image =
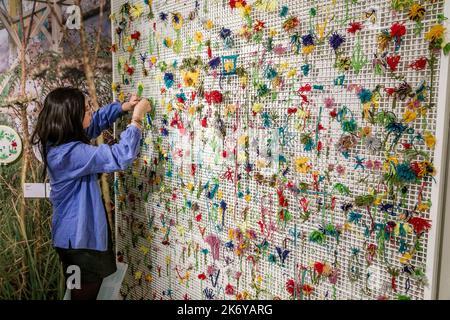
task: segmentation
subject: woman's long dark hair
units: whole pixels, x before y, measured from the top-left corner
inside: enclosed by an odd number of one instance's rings
[[[36,126],[31,138],[31,144],[39,146],[43,162],[44,162],[43,179],[45,179],[47,167],[47,154],[49,146],[57,146],[68,142],[79,141],[86,143],[90,143],[83,126],[83,121],[85,114],[85,97],[82,91],[76,88],[68,87],[62,87],[52,91],[46,96],[43,108],[39,114]]]

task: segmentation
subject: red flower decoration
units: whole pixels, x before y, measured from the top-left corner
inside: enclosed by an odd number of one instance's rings
[[[297,112],[297,108],[288,108],[287,112],[289,116],[290,115],[295,114]]]
[[[336,109],[332,109],[334,110],[330,111],[330,113],[329,113],[332,118],[336,118],[337,116],[337,110]]]
[[[393,37],[399,38],[405,35],[406,33],[406,28],[403,24],[399,23],[395,23],[391,26],[391,30],[390,34],[392,38]]]
[[[206,275],[203,273],[202,273],[198,275],[198,279],[203,280],[207,279],[206,278]]]
[[[307,284],[305,284],[304,286],[303,284],[302,290],[305,295],[309,295],[312,294],[312,293],[314,290],[315,289],[311,286]]]
[[[310,92],[312,90],[312,86],[309,84],[307,84],[305,85],[299,88],[301,89],[297,90],[302,93],[306,92]]]
[[[135,31],[135,32],[131,34],[131,39],[136,40],[134,41],[139,41],[141,35],[139,31]]]
[[[254,31],[257,32],[262,30],[265,26],[265,22],[263,22],[259,20],[257,20],[257,22],[255,26],[254,27]]]
[[[385,92],[390,96],[392,96],[395,92],[395,88],[385,88]]]
[[[314,264],[314,268],[315,272],[317,272],[320,276],[323,272],[324,268],[324,264],[320,262],[315,262]]]
[[[427,230],[431,228],[431,224],[428,220],[418,217],[413,217],[408,220],[408,223],[412,225],[416,234],[421,234],[422,232]]]
[[[229,3],[230,7],[233,9],[237,7],[236,5],[239,4],[243,7],[247,6],[246,5],[246,1],[244,0],[230,0]]]
[[[233,286],[231,284],[227,284],[225,288],[225,293],[228,295],[233,295],[235,294],[235,290]]]
[[[205,92],[205,98],[208,103],[209,104],[213,104],[211,103],[217,104],[222,102],[223,98],[223,97],[220,91],[216,90],[213,90],[209,92]]]
[[[202,219],[202,214],[198,214],[195,218],[197,222],[200,222]]]
[[[288,207],[288,203],[284,196],[283,191],[280,189],[278,189],[277,192],[279,201],[279,205],[282,207]]]
[[[359,31],[363,29],[363,27],[362,23],[358,22],[352,22],[347,30],[348,33],[354,34]]]
[[[207,128],[208,126],[207,122],[207,118],[205,117],[201,119],[201,125],[202,127]]]
[[[388,56],[386,59],[387,65],[388,63],[389,69],[393,72],[395,72],[396,71],[401,58],[400,55],[396,55],[394,56]]]
[[[412,145],[409,143],[402,143],[402,147],[403,146],[405,150],[407,150],[411,149]]]
[[[427,62],[428,61],[426,57],[421,57],[409,65],[409,68],[419,71],[420,70],[424,70],[426,68]]]
[[[131,77],[134,73],[134,68],[127,65],[126,67],[126,71]]]
[[[288,279],[286,283],[286,290],[291,296],[294,295],[295,289],[297,286],[297,294],[299,294],[301,289],[299,285],[295,283],[296,282],[292,279]]]

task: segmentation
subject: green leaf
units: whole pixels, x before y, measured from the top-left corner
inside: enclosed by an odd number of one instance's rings
[[[448,43],[444,46],[443,51],[445,55],[448,55],[450,51],[450,42]]]

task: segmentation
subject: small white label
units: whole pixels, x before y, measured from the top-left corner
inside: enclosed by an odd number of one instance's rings
[[[25,183],[23,193],[24,191],[24,197],[27,198],[46,198],[49,196],[50,192],[50,185],[47,183]]]

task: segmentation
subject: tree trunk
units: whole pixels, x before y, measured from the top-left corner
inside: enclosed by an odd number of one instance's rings
[[[88,87],[90,98],[92,100],[94,109],[97,110],[99,109],[98,99],[95,86],[95,78],[92,67],[89,53],[89,49],[84,28],[84,23],[82,17],[80,20],[80,28],[79,32],[80,36],[80,41],[83,54],[82,58],[84,70]],[[101,174],[101,188],[109,222],[112,228],[112,215],[111,200],[109,184],[107,180],[107,174]],[[105,143],[102,135],[100,135],[96,140],[98,145]],[[78,0],[75,2],[80,7],[80,1]]]

